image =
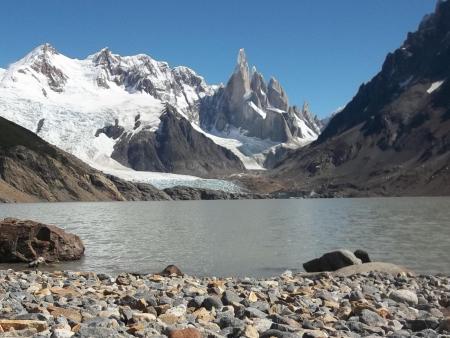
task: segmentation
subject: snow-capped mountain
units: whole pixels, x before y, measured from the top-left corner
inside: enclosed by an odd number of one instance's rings
[[[247,169],[261,169],[266,154],[274,147],[284,143],[301,145],[316,139],[320,130],[316,119],[306,110],[288,106],[287,96],[277,81],[273,79],[266,85],[261,75],[255,71],[250,75],[244,52],[240,51],[237,69],[226,86],[208,85],[203,78],[187,67],[170,68],[167,63],[154,60],[149,55],[122,56],[114,54],[106,48],[82,60],[68,58],[48,44],[36,48],[22,59],[5,69],[0,69],[0,115],[36,133],[47,141],[75,155],[98,169],[116,174],[121,170],[157,171],[206,176],[215,176],[237,172]],[[232,119],[227,120],[221,129],[219,122],[209,124],[204,122],[224,114],[245,115],[245,123],[237,123]],[[224,94],[233,97],[232,104],[223,111],[223,105],[215,104]],[[241,91],[229,87],[242,80],[243,86]],[[255,132],[254,124],[262,127],[261,132]]]
[[[250,73],[245,51],[241,48],[238,58],[238,62],[234,71],[226,86],[222,86],[211,96],[205,98],[202,102],[200,113],[200,120],[203,128],[216,131],[220,135],[228,134],[232,130],[236,128],[246,131],[246,135],[279,143],[293,143],[304,144],[316,139],[320,131],[320,127],[311,115],[307,103],[301,110],[294,106],[289,106],[288,97],[279,82],[273,77],[266,83],[261,73],[254,67]]]

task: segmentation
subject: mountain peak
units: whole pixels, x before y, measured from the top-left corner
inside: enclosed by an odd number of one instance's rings
[[[57,50],[49,43],[44,43],[35,48],[35,51],[39,51],[46,54],[58,54]]]
[[[247,64],[247,60],[246,55],[244,48],[240,48],[242,49],[239,49],[238,55],[237,62],[239,65],[243,64]]]
[[[242,48],[241,48],[238,53],[236,69],[235,67],[235,73],[246,73],[248,78],[249,68],[245,52],[246,51]]]
[[[28,60],[38,58],[42,58],[42,57],[46,58],[52,55],[56,55],[59,54],[57,50],[50,44],[49,43],[45,43],[36,47],[25,57],[27,61]]]
[[[108,47],[105,47],[96,53],[87,58],[91,58],[96,65],[109,65],[114,61],[116,60],[116,57],[111,51]]]

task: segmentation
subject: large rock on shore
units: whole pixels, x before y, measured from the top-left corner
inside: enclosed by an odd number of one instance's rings
[[[405,267],[389,263],[379,262],[368,262],[370,263],[365,263],[357,265],[353,265],[349,266],[336,270],[333,274],[334,276],[343,277],[348,277],[353,275],[366,273],[371,272],[376,272],[387,273],[392,275],[396,275],[400,273],[405,273],[414,274],[413,271]]]
[[[352,265],[357,265],[362,264],[362,261],[358,258],[351,252],[347,250],[342,249],[336,251],[330,252],[323,255],[319,258],[314,259],[303,264],[305,271],[310,272],[314,272],[335,271],[344,267]]]
[[[21,220],[9,218],[0,221],[0,263],[30,262],[42,257],[48,262],[75,260],[79,259],[83,256],[85,249],[81,240],[77,235],[66,232],[64,230],[53,225],[49,225],[29,220]]]

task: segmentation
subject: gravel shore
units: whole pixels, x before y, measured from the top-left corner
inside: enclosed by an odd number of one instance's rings
[[[120,274],[116,277],[101,274],[78,272],[54,272],[2,270],[0,274],[0,337],[156,337],[185,338],[214,337],[287,337],[368,337],[373,336],[402,337],[450,337],[450,278],[446,276],[415,276],[404,273],[396,275],[372,272],[346,277],[337,277],[327,273],[311,275],[286,273],[270,279],[237,278],[197,278],[189,276],[173,276]]]

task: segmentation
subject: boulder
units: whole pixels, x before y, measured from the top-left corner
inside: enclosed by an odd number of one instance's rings
[[[362,263],[367,263],[371,262],[370,258],[368,254],[368,253],[364,250],[359,249],[354,252],[354,255],[362,261]]]
[[[162,276],[183,276],[183,274],[179,268],[177,266],[173,265],[169,265],[159,274]]]
[[[34,329],[38,332],[40,332],[44,331],[48,329],[48,325],[47,322],[43,321],[33,320],[22,320],[4,319],[0,319],[0,326],[2,330],[7,332],[11,330],[19,330]]]
[[[310,272],[314,272],[335,271],[344,267],[352,265],[357,265],[362,264],[361,260],[354,255],[353,253],[347,250],[343,249],[331,252],[325,254],[319,258],[314,259],[303,264],[305,271]]]
[[[29,262],[35,261],[41,257],[47,262],[75,260],[80,259],[84,254],[85,248],[80,238],[76,235],[67,232],[53,225],[49,225],[29,220],[21,220],[8,218],[0,221],[0,263]]]
[[[340,269],[332,273],[335,276],[342,277],[346,277],[358,274],[370,272],[379,272],[386,273],[394,275],[401,273],[413,273],[412,271],[404,267],[389,263],[379,262],[372,262],[356,265],[348,266]]]

